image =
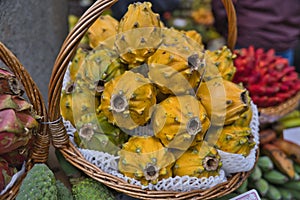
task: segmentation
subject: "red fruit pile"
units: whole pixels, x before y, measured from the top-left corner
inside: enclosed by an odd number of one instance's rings
[[[242,83],[249,91],[251,97],[253,101],[258,107],[262,108],[274,106],[278,105],[283,102],[297,94],[300,90],[300,81],[298,77],[298,74],[293,66],[289,66],[287,59],[280,57],[275,55],[275,51],[273,49],[266,51],[260,48],[256,49],[252,46],[248,47],[250,48],[245,48],[237,50],[234,52],[237,56],[234,62],[236,68],[236,72],[234,77],[233,82],[238,83]]]
[[[27,160],[32,144],[35,132],[38,126],[37,117],[33,109],[33,106],[20,96],[24,93],[23,92],[15,76],[8,71],[0,68],[0,193],[11,180],[13,175],[21,168],[23,163]]]

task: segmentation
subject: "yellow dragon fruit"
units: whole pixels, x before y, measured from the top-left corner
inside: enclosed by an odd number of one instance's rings
[[[218,126],[228,125],[231,124],[239,118],[241,113],[245,112],[249,108],[250,104],[250,98],[247,90],[243,87],[234,83],[221,78],[215,78],[208,81],[201,83],[196,94],[199,99],[205,108],[210,119],[212,124]]]
[[[203,45],[202,40],[202,38],[200,34],[195,30],[186,30],[188,31],[183,31],[184,34],[195,41],[197,44],[202,45]]]
[[[251,104],[250,104],[249,108],[244,112],[240,114],[239,118],[235,121],[234,122],[232,125],[237,126],[246,127],[250,127],[250,124],[252,119],[253,113],[252,109]]]
[[[216,149],[212,146],[208,145],[208,143],[204,141],[202,142],[197,144],[197,145],[190,148],[185,152],[182,155],[182,156],[177,159],[173,167],[173,175],[176,176],[183,176],[188,175],[186,176],[196,177],[200,178],[205,177],[207,178],[211,176],[215,176],[219,175],[219,172],[222,165],[221,158]]]
[[[207,116],[206,112],[202,104],[194,97],[190,95],[186,95],[182,96],[172,96],[159,103],[154,112],[152,119],[153,128],[155,136],[159,138],[166,147],[184,150],[188,149],[192,145],[194,145],[198,142],[203,140],[204,135],[208,129],[210,125],[210,121]]]
[[[87,35],[89,39],[89,43],[90,47],[95,48],[97,47],[106,40],[111,37],[115,37],[116,33],[117,35],[117,30],[119,23],[116,19],[109,15],[102,15],[96,20],[88,30],[87,33]]]
[[[78,71],[75,82],[76,84],[85,85],[90,89],[94,89],[96,93],[101,93],[103,89],[104,83],[124,73],[126,69],[126,66],[120,62],[119,57],[115,51],[105,48],[101,48],[99,49],[93,50],[89,52],[81,66]]]
[[[62,117],[66,120],[70,121],[73,126],[76,126],[76,122],[80,119],[82,115],[92,112],[96,112],[96,110],[100,103],[99,101],[99,97],[95,97],[95,91],[91,90],[83,85],[75,84],[73,82],[69,82],[71,83],[68,83],[64,90],[62,91],[60,101],[60,110]]]
[[[203,62],[204,55],[202,52],[203,48],[192,39],[185,35],[185,34],[174,29],[162,29],[163,35],[163,42],[158,49],[153,55],[148,58],[147,63],[149,67],[149,71],[148,73],[149,79],[153,81],[159,88],[162,93],[167,94],[188,94],[194,87],[198,85],[201,73],[204,67]]]
[[[212,60],[217,67],[223,78],[230,81],[232,80],[234,75],[236,71],[236,69],[234,65],[234,58],[236,58],[236,55],[232,53],[230,49],[229,49],[225,46],[223,46],[223,48],[219,50],[211,51],[207,50],[206,52],[208,55]]]
[[[130,71],[126,71],[124,74],[117,77],[106,83],[102,96],[100,105],[98,109],[104,112],[102,113],[107,117],[109,122],[115,124],[120,127],[131,130],[132,129],[145,124],[148,122],[151,116],[153,108],[152,108],[156,103],[156,92],[154,87],[148,79],[144,77],[140,74]]]
[[[168,178],[172,176],[172,172],[171,167],[173,166],[175,159],[172,153],[169,152],[161,143],[157,138],[149,136],[134,136],[130,138],[128,142],[124,144],[122,149],[119,153],[120,157],[119,162],[119,171],[126,176],[140,181],[144,185],[148,185],[149,183],[156,184],[160,180],[164,178]]]
[[[81,116],[81,118],[77,121],[76,126],[77,131],[74,135],[74,139],[77,145],[81,148],[90,149],[108,153],[112,154],[116,154],[120,150],[122,145],[127,139],[127,135],[123,132],[117,127],[109,123],[103,113],[88,113]]]
[[[249,127],[228,126],[224,126],[224,127],[217,129],[216,130],[209,133],[207,137],[208,138],[207,140],[210,144],[215,146],[216,148],[229,153],[240,154],[246,157],[250,153],[251,149],[255,146],[255,143],[254,138]]]
[[[120,21],[118,29],[118,33],[116,37],[115,47],[120,55],[122,61],[128,64],[139,64],[144,62],[149,56],[153,54],[161,42],[161,27],[160,18],[158,14],[154,13],[151,9],[152,4],[150,2],[146,2],[142,3],[138,2],[133,4],[129,5],[128,10]]]
[[[71,80],[74,81],[75,81],[76,77],[78,71],[85,59],[87,54],[87,51],[86,51],[79,47],[76,51],[76,52],[69,67],[70,77]]]

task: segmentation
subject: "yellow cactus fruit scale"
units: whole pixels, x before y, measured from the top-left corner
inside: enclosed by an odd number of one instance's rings
[[[88,88],[83,85],[75,84],[71,81],[62,92],[60,100],[60,110],[62,117],[66,120],[70,121],[71,124],[76,127],[76,123],[82,115],[83,115],[90,112],[95,112],[100,103],[98,98],[95,95],[94,91],[92,91]]]
[[[181,150],[185,150],[199,142],[203,140],[204,135],[208,129],[210,125],[210,121],[207,116],[206,112],[200,101],[198,101],[195,97],[188,95],[182,96],[172,96],[163,101],[164,102],[159,103],[154,112],[152,119],[154,133],[156,137],[160,139],[165,146],[169,148],[173,148]]]
[[[163,42],[157,51],[151,56],[147,59],[147,63],[149,67],[149,71],[148,75],[151,80],[157,85],[162,93],[167,94],[186,94],[190,92],[199,82],[200,75],[203,70],[202,59],[204,58],[204,54],[202,52],[203,48],[198,44],[191,39],[186,36],[185,34],[174,29],[162,29],[163,35]]]
[[[116,19],[109,15],[102,15],[94,22],[88,30],[87,33],[87,35],[89,39],[89,43],[90,47],[94,48],[98,47],[101,43],[105,42],[105,40],[117,34],[117,30],[119,23]]]
[[[157,138],[149,136],[132,136],[128,142],[124,144],[122,149],[119,153],[120,157],[119,162],[119,170],[122,174],[140,181],[144,185],[148,185],[149,183],[156,184],[160,179],[172,177],[172,171],[171,169],[175,161],[173,154],[168,151],[161,143]]]
[[[208,134],[207,141],[216,147],[216,148],[229,153],[240,154],[244,156],[248,156],[252,148],[254,148],[255,144],[254,138],[249,127],[229,126],[225,126],[222,128],[218,129],[212,133]]]
[[[97,90],[102,88],[96,88],[101,85],[99,85],[99,81],[104,83],[122,74],[126,71],[126,66],[120,62],[118,55],[115,51],[105,48],[100,48],[102,49],[93,50],[89,52],[81,66],[78,71],[76,78],[76,82],[80,82],[80,84],[86,84],[91,88],[95,88],[96,92],[101,92]]]
[[[128,136],[117,127],[109,123],[106,117],[101,113],[97,113],[93,112],[91,113],[87,113],[81,116],[81,118],[77,121],[76,126],[77,131],[74,135],[74,139],[77,145],[81,148],[90,149],[108,153],[112,154],[116,154],[120,149],[122,145],[127,139]]]
[[[250,106],[250,98],[247,90],[241,86],[234,83],[221,78],[215,78],[208,81],[201,83],[196,94],[199,99],[202,103],[205,108],[210,119],[212,124],[218,126],[228,125],[233,123],[239,118],[241,113],[245,112]]]
[[[216,176],[218,175],[222,165],[221,158],[216,149],[212,146],[208,145],[208,143],[204,141],[202,142],[197,144],[197,145],[190,148],[185,152],[182,155],[182,156],[177,159],[173,167],[173,175],[176,176],[183,176],[188,175],[186,176],[196,177],[200,178],[205,177],[207,178],[211,176]]]
[[[200,34],[195,30],[186,30],[188,31],[183,31],[184,34],[195,41],[197,44],[202,45],[203,45],[202,40],[202,38]]]
[[[73,81],[75,81],[77,73],[79,69],[82,65],[82,64],[84,61],[87,54],[87,51],[86,51],[79,47],[76,51],[76,52],[69,67],[70,75],[70,79]]]
[[[234,61],[233,61],[236,57],[236,55],[232,53],[230,49],[229,49],[225,46],[223,46],[222,49],[211,51],[207,50],[206,52],[210,58],[214,63],[217,67],[220,73],[224,79],[231,81],[233,78],[236,71],[236,67],[234,65]]]
[[[249,127],[250,127],[250,124],[252,119],[253,113],[251,105],[251,103],[249,107],[245,112],[242,112],[239,116],[239,118],[235,121],[234,122],[232,125],[234,126]]]
[[[156,91],[154,87],[147,78],[143,77],[141,74],[135,73],[131,71],[126,71],[124,74],[117,77],[106,83],[102,96],[100,105],[98,110],[103,111],[103,114],[107,117],[109,122],[117,125],[117,126],[131,130],[139,126],[146,124],[149,120],[152,113],[153,107],[156,103]]]
[[[161,25],[159,15],[153,12],[151,9],[152,4],[150,2],[146,2],[142,3],[139,2],[129,5],[128,10],[120,21],[118,29],[118,33],[116,37],[115,48],[120,55],[122,61],[127,64],[136,64],[143,63],[149,56],[153,54],[160,44],[162,39],[161,36]]]

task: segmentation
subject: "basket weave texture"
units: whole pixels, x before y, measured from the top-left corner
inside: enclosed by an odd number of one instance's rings
[[[42,123],[47,121],[47,111],[41,94],[37,86],[33,80],[30,75],[16,57],[4,44],[0,42],[0,57],[3,62],[11,71],[22,85],[24,89],[29,101],[32,105],[37,114],[42,117],[34,141],[32,150],[27,161],[25,165],[25,173],[20,176],[17,180],[13,186],[6,192],[0,196],[0,199],[7,200],[14,199],[17,194],[23,179],[28,171],[32,168],[35,163],[45,163],[48,158],[50,140],[46,123]]]
[[[52,142],[54,147],[58,148],[67,160],[74,166],[82,170],[85,174],[117,191],[139,199],[153,199],[157,200],[162,199],[212,199],[223,196],[233,191],[239,187],[250,174],[252,172],[242,172],[234,174],[225,182],[217,185],[209,189],[203,190],[195,190],[187,192],[161,191],[145,190],[138,186],[132,185],[117,177],[104,172],[100,169],[87,161],[76,147],[71,142],[67,133],[60,114],[60,97],[62,89],[63,81],[69,63],[75,53],[81,39],[92,24],[102,13],[106,9],[113,5],[117,0],[98,0],[83,14],[75,26],[68,35],[63,44],[55,62],[50,80],[48,95],[49,107],[48,106],[49,120],[56,123],[51,123],[49,126],[52,136]],[[227,12],[229,33],[227,46],[232,50],[235,45],[237,33],[235,11],[231,0],[222,0],[222,1]]]

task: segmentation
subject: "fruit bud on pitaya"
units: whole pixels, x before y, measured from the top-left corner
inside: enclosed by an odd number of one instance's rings
[[[222,164],[220,155],[218,153],[217,149],[212,146],[208,145],[208,143],[204,141],[197,144],[197,145],[190,148],[179,157],[176,161],[173,167],[173,175],[176,176],[183,176],[187,175],[192,177],[196,177],[200,178],[205,177],[207,178],[211,176],[215,176],[219,175],[219,171],[220,171]]]
[[[160,179],[172,177],[172,172],[171,168],[175,161],[173,154],[166,148],[161,144],[160,140],[154,137],[148,136],[132,136],[127,143],[124,144],[122,149],[119,153],[120,157],[118,166],[121,173],[128,177],[130,177],[140,181],[144,185],[148,185],[149,183],[156,184]]]
[[[202,45],[203,45],[202,41],[202,37],[197,31],[193,30],[188,30],[186,31],[182,31],[186,36],[194,40],[197,44]]]
[[[207,114],[201,102],[194,97],[190,95],[185,95],[183,96],[173,96],[169,97],[157,105],[153,114],[152,119],[153,128],[155,136],[160,139],[164,146],[177,149],[184,150],[188,149],[192,145],[194,145],[198,142],[203,140],[204,136],[210,125],[210,121],[207,116]]]
[[[296,95],[300,90],[300,80],[294,66],[289,66],[287,59],[275,55],[274,48],[266,51],[260,48],[256,49],[252,46],[249,47],[234,51],[237,56],[237,58],[233,60],[237,70],[234,77],[233,82],[238,83],[242,83],[249,91],[251,97],[254,103],[260,108],[276,106],[284,102],[290,98]]]
[[[74,136],[75,137],[75,141],[80,148],[95,150],[112,154],[116,154],[120,150],[122,145],[127,139],[127,135],[123,132],[117,127],[109,123],[107,118],[101,113],[87,113],[81,117],[79,121],[76,123],[76,127],[77,131]]]
[[[13,175],[17,172],[17,169],[13,167],[10,167],[8,162],[3,158],[0,157],[0,192],[9,184],[11,180]]]
[[[205,108],[210,119],[213,125],[218,126],[228,125],[233,123],[239,118],[241,113],[245,112],[250,106],[250,98],[246,89],[240,85],[234,83],[221,78],[214,78],[214,79],[201,83],[196,94],[199,99]]]
[[[116,34],[119,23],[116,19],[109,15],[103,15],[98,18],[87,31],[87,35],[89,39],[89,43],[90,47],[95,48],[97,47],[106,40],[111,37],[114,37]]]
[[[125,73],[111,80],[105,84],[104,90],[102,94],[101,103],[98,109],[100,111],[107,117],[109,122],[115,124],[121,128],[123,128],[131,130],[139,126],[145,125],[149,120],[152,113],[153,107],[156,103],[156,91],[151,81],[140,74],[130,71],[126,71]]]
[[[161,42],[161,29],[160,18],[158,14],[154,13],[151,9],[152,4],[150,2],[146,2],[142,3],[139,2],[129,5],[128,10],[120,21],[118,29],[118,33],[116,37],[115,46],[116,49],[120,55],[122,61],[128,64],[140,64],[144,62],[147,58],[153,54]]]
[[[30,142],[33,138],[33,136],[38,126],[38,122],[36,121],[37,117],[34,113],[32,109],[32,105],[27,102],[26,100],[21,97],[17,96],[13,96],[8,94],[0,95],[0,154],[8,153],[18,148],[23,147],[27,147]]]
[[[16,79],[15,75],[8,71],[8,70],[1,68],[0,69],[0,94],[5,94],[18,95],[22,95],[24,91],[23,92],[22,87],[18,80]]]

